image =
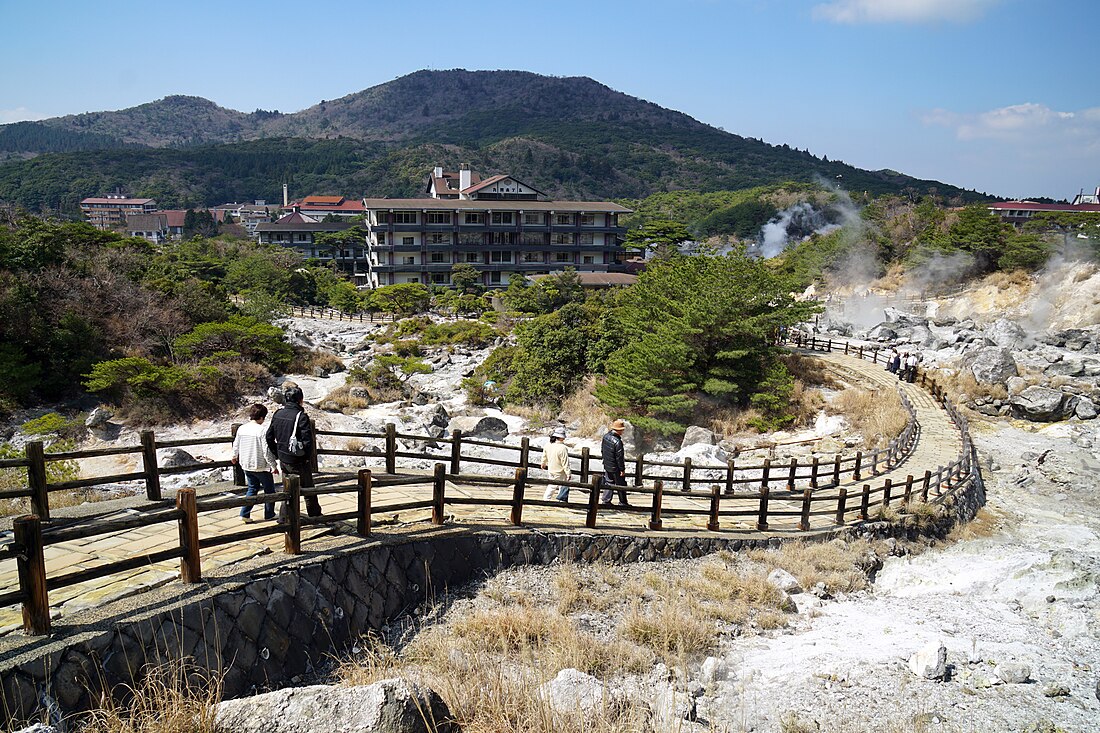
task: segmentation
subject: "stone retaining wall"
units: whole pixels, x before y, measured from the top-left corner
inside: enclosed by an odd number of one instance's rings
[[[345,650],[357,638],[422,603],[426,598],[511,566],[550,563],[561,558],[581,562],[625,563],[648,559],[701,557],[708,553],[780,545],[781,537],[735,538],[725,535],[676,536],[549,533],[534,531],[455,531],[424,540],[393,538],[264,572],[246,582],[225,583],[197,600],[177,602],[118,623],[110,631],[72,634],[43,642],[42,647],[0,664],[0,678],[8,723],[37,719],[52,700],[65,715],[95,706],[104,690],[117,691],[141,678],[148,669],[184,657],[223,676],[226,698],[292,683],[313,671],[314,662]],[[944,523],[971,518],[985,498],[979,480],[955,499]],[[915,530],[876,522],[839,530],[856,535],[893,536],[913,534]],[[825,532],[816,536],[827,540],[837,532]]]

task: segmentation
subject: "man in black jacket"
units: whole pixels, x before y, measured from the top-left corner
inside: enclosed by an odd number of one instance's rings
[[[625,487],[626,483],[625,470],[625,452],[623,442],[621,437],[627,426],[622,419],[617,419],[611,424],[610,429],[602,439],[601,451],[604,470],[603,483],[604,487],[601,497],[601,505],[606,507],[610,506],[613,493],[612,486]],[[618,488],[618,492],[620,506],[629,506],[624,488]]]
[[[277,455],[284,475],[297,475],[300,479],[300,486],[305,489],[314,487],[310,455],[314,438],[312,424],[303,407],[303,392],[295,383],[287,383],[284,387],[284,406],[276,412],[272,418],[267,434],[267,443]],[[306,496],[305,501],[308,516],[320,516],[322,512],[317,496]],[[288,450],[288,444],[292,434],[296,434],[299,441],[306,448],[304,456],[293,456]],[[285,517],[285,504],[281,515]]]

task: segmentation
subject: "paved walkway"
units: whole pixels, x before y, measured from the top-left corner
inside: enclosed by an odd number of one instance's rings
[[[910,473],[917,478],[957,459],[962,440],[946,414],[919,385],[901,383],[881,366],[840,354],[816,354],[849,382],[885,389],[894,389],[900,384],[916,408],[920,431],[914,453],[887,472],[852,483],[850,474],[842,475],[841,486],[848,486],[850,497],[864,482],[878,488],[889,477],[895,485],[903,484]],[[176,523],[165,523],[103,536],[49,546],[44,553],[49,577],[179,545]],[[178,578],[179,561],[168,561],[50,592],[52,616],[62,617],[155,587]],[[423,484],[377,488],[372,497],[378,532],[395,531],[387,525],[419,522],[430,518],[430,510],[401,510],[396,518],[385,506],[431,498],[430,476]],[[583,531],[587,496],[575,489],[568,506],[524,507],[523,523],[543,529]],[[202,551],[203,572],[271,552],[282,553],[283,534],[224,545]],[[691,514],[664,514],[664,531],[705,532],[710,497],[702,492],[693,497],[666,496],[663,505],[666,510],[689,510]],[[787,516],[769,520],[771,534],[795,533],[802,494],[785,492],[785,473],[777,466],[772,476],[771,512],[788,512]],[[639,510],[600,509],[598,528],[616,531],[647,531],[649,496],[635,496]],[[502,525],[508,521],[508,507],[447,505],[446,510],[454,523],[474,525]],[[200,537],[212,537],[243,529],[237,508],[199,513]],[[447,497],[511,498],[510,486],[447,486]],[[342,494],[321,498],[325,513],[333,514],[355,510],[355,494]],[[0,609],[0,636],[22,627],[20,606]],[[0,562],[0,593],[18,588],[15,561]],[[722,517],[721,530],[755,531],[755,514],[742,517]],[[317,526],[303,529],[302,547],[305,553],[319,536],[347,529]],[[723,499],[721,509],[751,512],[759,504],[753,499]],[[354,481],[353,473],[321,475],[319,479],[341,483]],[[832,526],[832,517],[813,517],[812,530]],[[854,521],[859,502],[849,498],[847,520]],[[541,498],[543,486],[529,486],[527,499]],[[103,519],[138,514],[140,509],[126,509]],[[381,458],[371,458],[368,467],[382,472]],[[838,487],[825,487],[818,491],[835,496]],[[225,484],[226,496],[240,490]],[[262,517],[262,507],[254,507],[253,517]],[[814,505],[815,511],[830,504]],[[671,489],[674,480],[665,483]]]

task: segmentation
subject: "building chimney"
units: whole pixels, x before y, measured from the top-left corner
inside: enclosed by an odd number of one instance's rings
[[[282,187],[283,195],[283,204],[282,204],[284,208],[288,206],[289,202],[288,197],[288,184],[284,183]]]
[[[459,188],[460,192],[464,191],[471,186],[471,173],[468,164],[462,164],[459,173]]]

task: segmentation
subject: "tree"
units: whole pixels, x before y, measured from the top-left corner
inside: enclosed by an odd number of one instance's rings
[[[457,263],[453,265],[451,273],[451,282],[454,287],[460,293],[475,293],[481,290],[480,286],[481,282],[481,273],[472,264],[466,263]]]
[[[373,309],[377,310],[405,315],[421,312],[427,309],[431,299],[429,291],[424,285],[417,283],[404,283],[377,287],[370,294],[370,305]]]
[[[627,344],[606,358],[606,384],[597,389],[597,396],[608,405],[629,415],[640,427],[666,433],[684,429],[685,423],[700,402],[746,406],[767,379],[777,377],[773,367],[780,352],[770,343],[777,329],[802,322],[820,309],[816,304],[794,301],[789,281],[771,272],[764,262],[735,253],[721,257],[670,255],[651,264],[633,287],[623,292],[615,312]]]
[[[653,251],[658,257],[664,257],[676,250],[678,246],[692,239],[690,232],[682,223],[665,219],[655,219],[646,222],[639,227],[628,232],[625,243],[626,247],[636,249]]]
[[[588,340],[585,330],[587,319],[583,308],[577,304],[569,304],[555,312],[537,317],[517,328],[518,354],[515,359],[515,373],[507,392],[508,400],[530,404],[559,404],[586,374],[586,352]]]

